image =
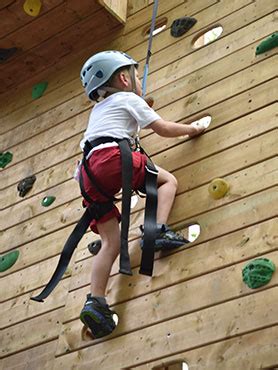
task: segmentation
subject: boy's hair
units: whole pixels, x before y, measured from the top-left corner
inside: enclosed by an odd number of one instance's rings
[[[121,67],[114,72],[111,76],[108,81],[105,85],[106,86],[108,86],[113,87],[114,81],[117,75],[124,71],[125,71],[129,72],[131,68],[131,66],[125,66]]]

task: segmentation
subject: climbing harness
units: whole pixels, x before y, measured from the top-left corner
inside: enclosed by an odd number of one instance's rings
[[[93,218],[97,220],[112,210],[113,206],[113,202],[117,199],[106,194],[93,177],[87,166],[87,162],[86,157],[93,148],[101,144],[114,141],[118,142],[121,154],[122,162],[122,185],[123,189],[122,198],[122,216],[121,239],[120,262],[120,272],[128,275],[132,275],[128,250],[128,233],[129,227],[130,205],[132,190],[131,184],[132,176],[132,157],[130,145],[127,139],[120,140],[115,138],[103,137],[90,142],[86,141],[84,148],[84,155],[82,161],[82,165],[88,177],[99,192],[107,198],[107,202],[94,202],[85,191],[84,186],[82,171],[80,173],[80,182],[81,194],[87,201],[89,205],[66,242],[63,249],[56,269],[51,279],[41,293],[37,296],[30,298],[35,301],[42,302],[52,291],[56,286],[62,277],[79,242],[87,230]],[[152,276],[154,253],[154,246],[156,234],[157,182],[157,170],[148,157],[146,168],[146,179],[145,183],[146,195],[146,206],[144,228],[145,228],[144,237],[144,247],[142,252],[141,267],[139,273]],[[142,153],[145,153],[142,148]]]

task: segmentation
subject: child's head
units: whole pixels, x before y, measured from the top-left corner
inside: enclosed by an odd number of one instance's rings
[[[142,90],[141,83],[138,76],[138,70],[137,72],[138,63],[126,54],[118,51],[104,51],[96,54],[87,60],[83,66],[81,72],[81,81],[88,97],[92,100],[97,100],[101,96],[106,96],[112,93],[122,91],[132,91],[141,96],[142,94]]]

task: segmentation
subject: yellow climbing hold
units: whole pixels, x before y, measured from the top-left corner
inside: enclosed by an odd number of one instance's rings
[[[225,196],[229,189],[229,185],[225,180],[220,178],[215,178],[210,184],[208,189],[210,196],[214,199],[219,199]]]
[[[40,0],[26,0],[24,3],[23,8],[26,14],[30,15],[31,16],[35,17],[39,15],[41,9],[41,5],[42,5]]]

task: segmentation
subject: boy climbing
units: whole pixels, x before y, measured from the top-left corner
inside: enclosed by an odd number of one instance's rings
[[[81,168],[80,184],[85,206],[94,206],[94,218],[90,225],[91,229],[100,235],[101,241],[101,249],[92,262],[91,289],[80,315],[82,322],[91,330],[93,337],[98,338],[110,334],[116,326],[113,316],[114,312],[110,310],[105,297],[106,288],[113,263],[119,254],[121,247],[121,235],[119,225],[121,218],[118,208],[114,204],[114,195],[118,193],[123,186],[122,169],[122,161],[123,155],[120,148],[122,139],[125,139],[132,151],[132,189],[145,192],[146,186],[146,167],[148,159],[144,152],[135,150],[135,139],[138,127],[151,129],[159,135],[165,137],[175,137],[186,135],[193,137],[202,133],[204,128],[193,125],[186,125],[163,120],[142,98],[142,88],[137,69],[138,63],[126,54],[118,51],[105,51],[97,54],[88,59],[81,70],[81,80],[87,96],[93,101],[97,101],[91,112],[88,125],[80,145],[85,154],[85,159]],[[180,246],[187,242],[183,237],[170,229],[167,225],[167,220],[173,204],[177,188],[177,182],[174,176],[156,165],[157,175],[157,204],[155,234],[155,250],[172,249]],[[144,249],[144,228],[140,227],[143,232],[141,246]]]

